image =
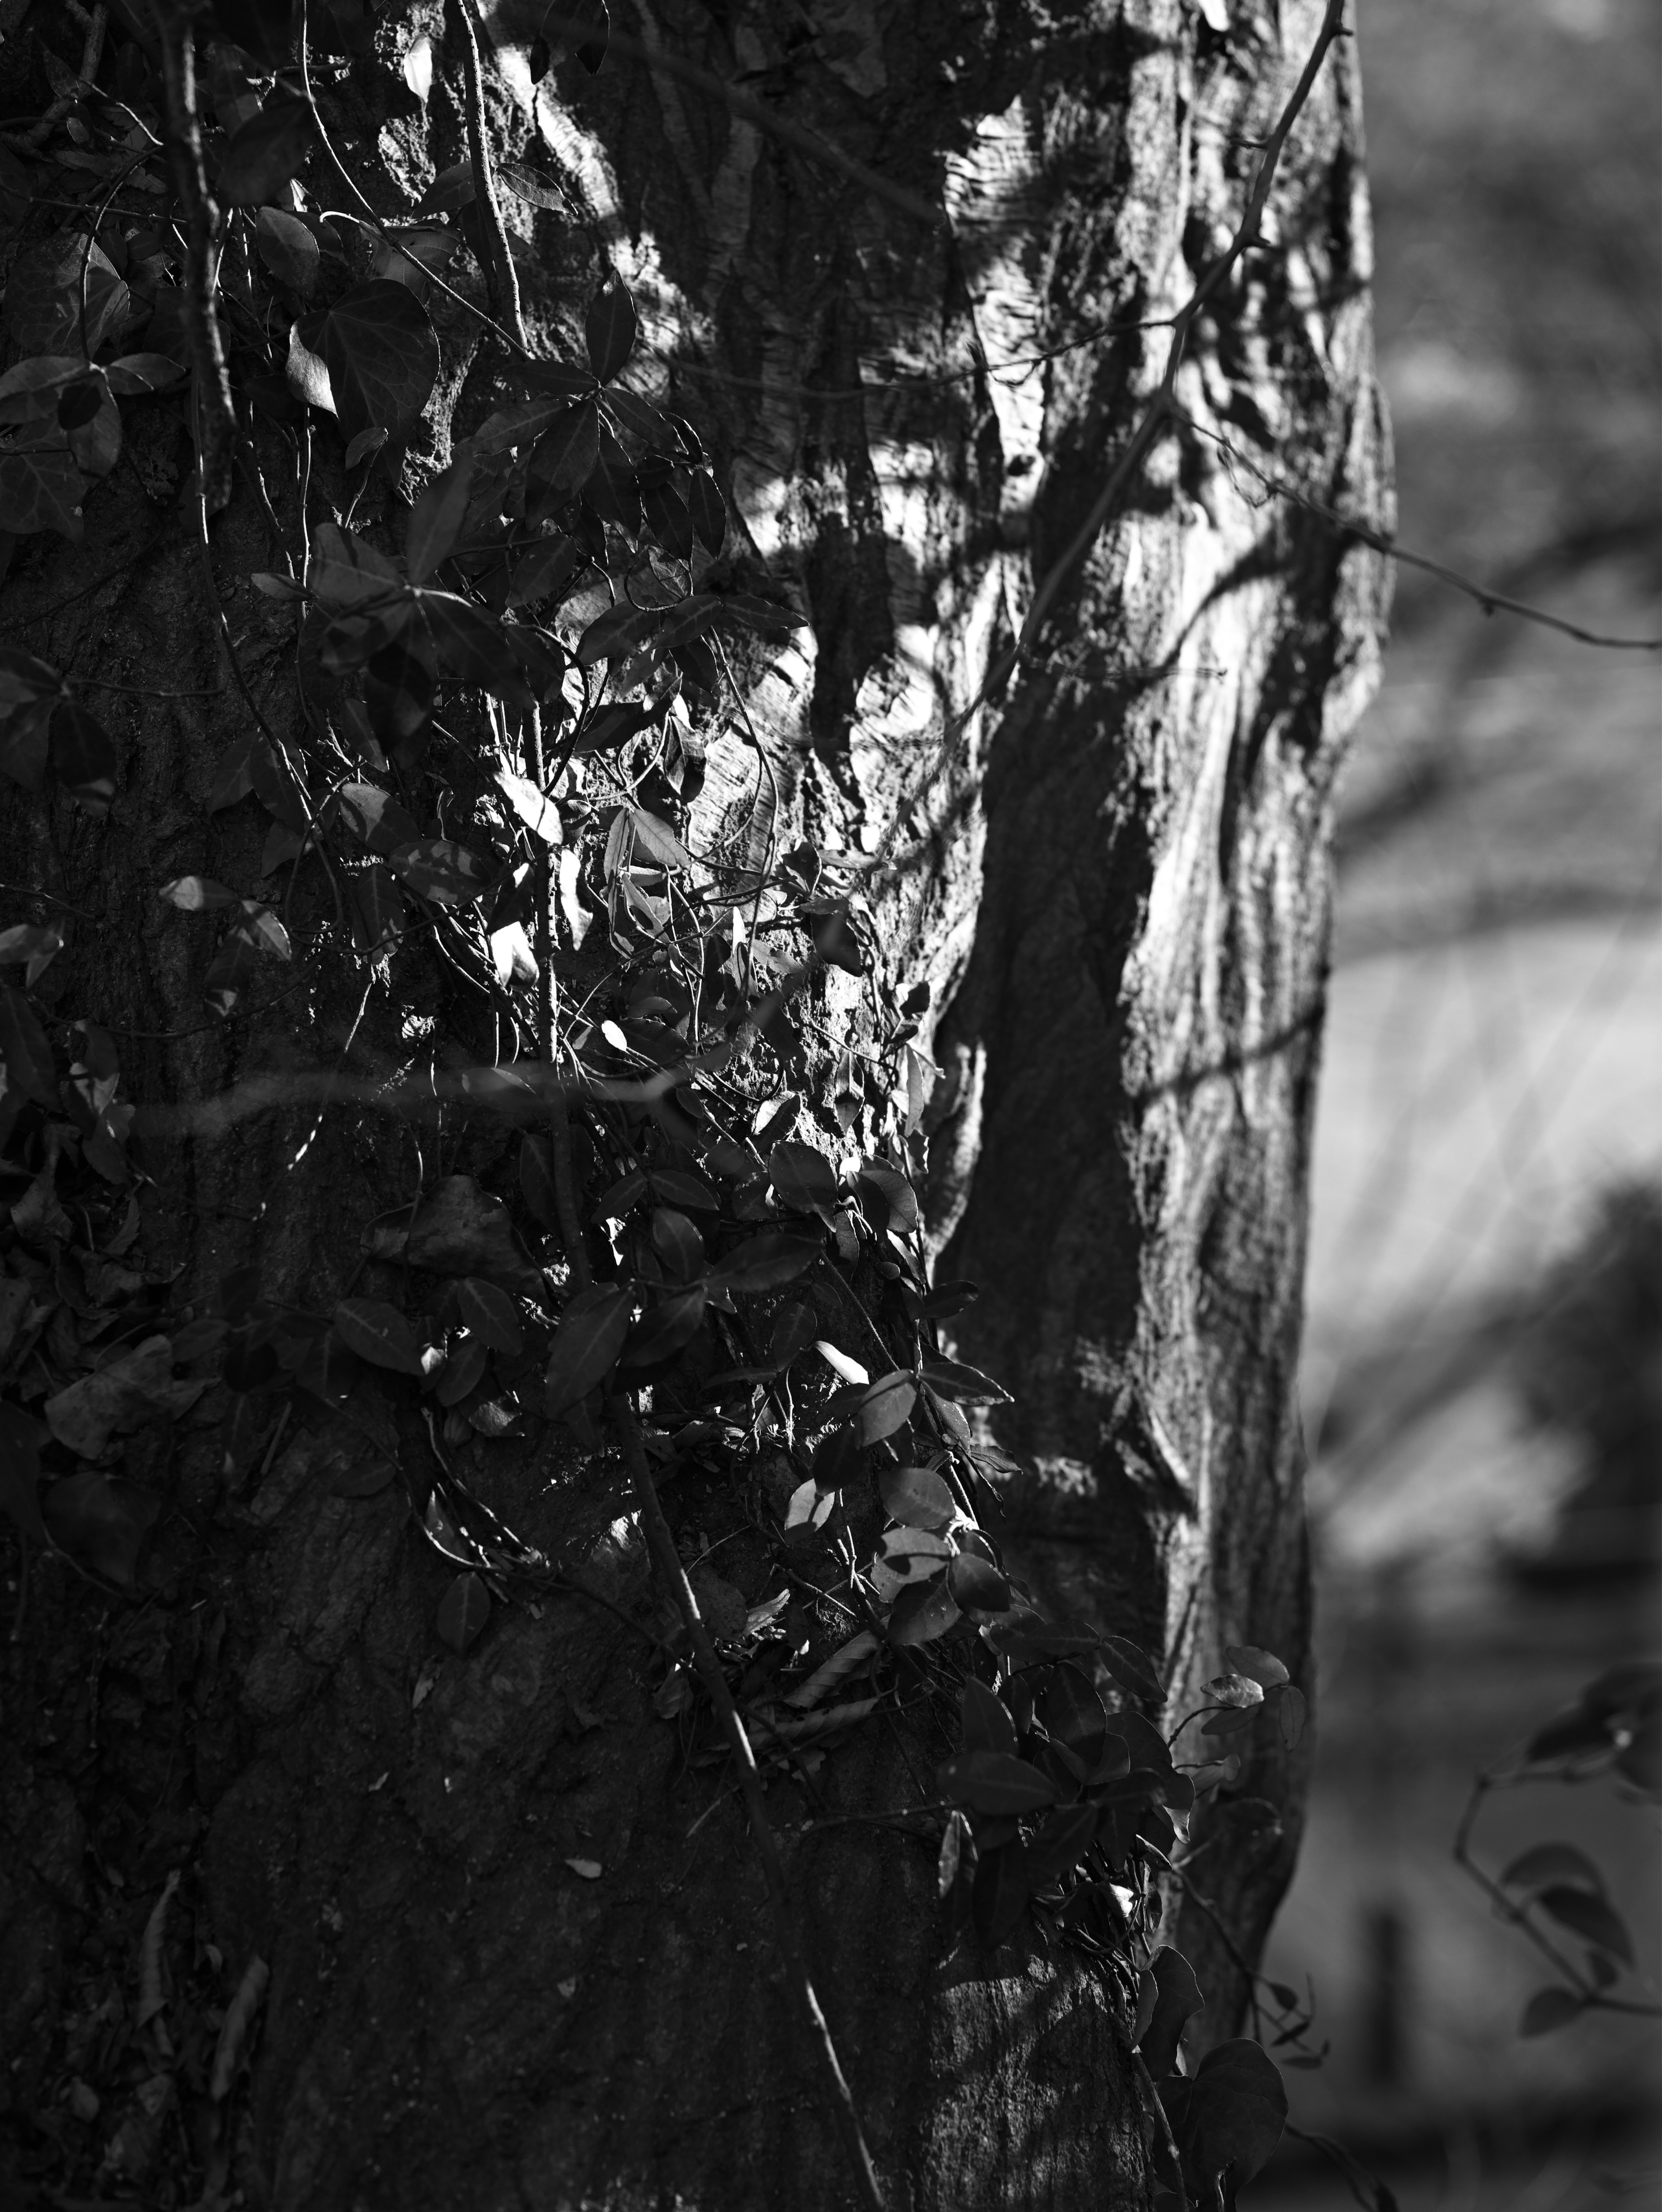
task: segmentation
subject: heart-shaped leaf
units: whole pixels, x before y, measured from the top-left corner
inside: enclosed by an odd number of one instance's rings
[[[336,411],[349,438],[375,427],[395,437],[405,434],[425,406],[437,376],[440,358],[437,340],[427,313],[407,288],[389,279],[371,279],[353,288],[320,316],[298,326],[304,346],[325,362]]]
[[[257,244],[262,261],[272,276],[303,298],[315,287],[320,270],[320,248],[311,229],[296,216],[277,208],[261,206],[256,222]]]

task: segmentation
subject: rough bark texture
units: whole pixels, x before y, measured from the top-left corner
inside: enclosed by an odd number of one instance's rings
[[[1174,437],[1089,554],[1033,661],[990,707],[959,717],[1094,495],[1165,356],[1160,331],[1105,337],[998,380],[975,370],[1175,310],[1228,233],[1253,155],[1315,33],[1314,0],[1242,17],[1226,43],[1178,4],[670,5],[618,12],[618,27],[746,85],[951,213],[932,233],[662,70],[617,57],[593,80],[568,58],[533,84],[533,13],[514,1],[486,14],[491,131],[565,186],[570,218],[507,203],[532,327],[565,331],[609,255],[635,287],[674,396],[721,455],[754,559],[794,584],[813,629],[746,680],[791,823],[886,861],[869,878],[884,945],[935,986],[934,1224],[948,1269],[983,1285],[960,1344],[1017,1394],[998,1431],[1029,1467],[1010,1499],[1022,1565],[1058,1604],[1167,1654],[1174,1721],[1234,1640],[1308,1662],[1295,1372],[1307,1142],[1323,1004],[1330,779],[1373,672],[1383,612],[1379,565]],[[464,1660],[432,1643],[439,1571],[411,1539],[402,1491],[334,1495],[328,1432],[266,1437],[219,1391],[129,1468],[169,1498],[134,1607],[118,1610],[41,1569],[12,1666],[0,1799],[0,2075],[15,2120],[36,2110],[93,1974],[130,1985],[138,1927],[169,1869],[231,1980],[257,1952],[272,1973],[233,2179],[280,2212],[843,2205],[849,2188],[776,1977],[760,1881],[720,1770],[690,1773],[650,1705],[646,1645],[576,1598],[507,1610]],[[9,625],[65,667],[217,698],[119,701],[126,785],[107,823],[13,795],[0,834],[3,873],[93,915],[54,974],[59,1012],[120,1023],[134,1095],[156,1104],[210,1097],[247,1075],[333,1062],[360,987],[307,993],[258,1020],[203,1027],[200,938],[156,912],[161,878],[252,869],[261,828],[199,808],[211,762],[242,720],[204,603],[182,418],[157,402],[93,509],[84,551],[27,540],[5,589]],[[943,1959],[929,1852],[898,1832],[849,1823],[799,1836],[813,1809],[781,1788],[779,1817],[828,2014],[895,2208],[1140,2206],[1151,2186],[1122,2003],[1084,1960],[1022,1943]],[[1368,352],[1367,226],[1353,52],[1336,52],[1294,137],[1269,232],[1198,332],[1182,402],[1337,507],[1379,514],[1385,441]],[[291,1111],[247,1121],[211,1144],[155,1126],[141,1250],[186,1303],[246,1258],[325,1310],[357,1264],[361,1224],[415,1187],[407,1139]],[[381,58],[326,94],[348,167],[390,215],[464,146],[447,53],[426,108],[388,93],[402,50],[436,9],[384,21]],[[630,1606],[646,1571],[607,1471],[481,1446],[475,1479],[505,1516]],[[1251,1767],[1217,1806],[1205,1881],[1239,1950],[1253,1954],[1289,1871],[1305,1750]],[[246,490],[213,525],[213,567],[270,714],[291,714],[277,617],[242,581],[270,560],[264,520]],[[884,1730],[835,1753],[823,1778],[832,1813],[906,1802],[943,1744]],[[714,754],[702,825],[709,842],[749,821],[756,756],[736,733]],[[436,301],[459,430],[487,412],[497,364]],[[1210,1925],[1181,1929],[1225,2030],[1243,1992]],[[1277,1805],[1282,1840],[1230,1842],[1231,1797]],[[690,1477],[666,1498],[681,1532],[727,1525]],[[399,1060],[396,1008],[364,1032]],[[438,975],[407,976],[407,996],[438,1005]],[[723,1572],[762,1576],[740,1539]]]

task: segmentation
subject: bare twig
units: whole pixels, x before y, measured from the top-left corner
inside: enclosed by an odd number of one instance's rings
[[[32,125],[21,131],[8,131],[0,136],[5,143],[25,150],[42,145],[56,123],[73,109],[80,94],[72,91],[57,97]],[[82,17],[87,27],[82,58],[77,74],[80,88],[90,93],[101,61],[107,21],[106,7],[100,3]]]
[[[510,331],[522,351],[527,346],[517,276],[508,243],[496,179],[484,106],[474,0],[455,0],[455,11],[461,30],[466,98],[466,131],[476,200],[489,249],[486,263],[487,286],[492,310]]]
[[[163,4],[154,9],[160,44],[167,108],[167,145],[176,191],[184,211],[187,252],[186,302],[191,347],[200,490],[205,514],[216,514],[228,503],[232,489],[232,456],[237,434],[228,373],[215,303],[219,251],[218,210],[209,191],[197,100],[194,27],[187,16]]]
[[[1475,600],[1486,613],[1507,612],[1590,646],[1610,650],[1662,651],[1662,638],[1620,636],[1592,631],[1466,577],[1445,564],[1402,547],[1394,538],[1304,493],[1264,468],[1219,433],[1205,426],[1172,403],[1167,405],[1168,416],[1211,442],[1275,495],[1391,558],[1426,573]]]
[[[631,1476],[653,1563],[673,1597],[692,1649],[694,1665],[733,1750],[772,1905],[777,1943],[797,1997],[837,2130],[863,2202],[874,2212],[884,2212],[884,2202],[853,2100],[798,1938],[786,1880],[752,1748],[678,1553],[653,1480],[632,1403],[625,1392],[609,1400],[609,1410]]]

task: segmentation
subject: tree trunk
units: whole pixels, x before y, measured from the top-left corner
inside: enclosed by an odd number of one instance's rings
[[[890,971],[928,981],[918,1047],[942,1072],[926,1112],[937,1279],[972,1278],[980,1298],[952,1322],[956,1354],[1014,1395],[990,1417],[1020,1471],[1006,1478],[1007,1556],[1056,1612],[1131,1639],[1164,1661],[1166,1727],[1197,1706],[1227,1645],[1275,1651],[1309,1690],[1307,1595],[1295,1393],[1306,1169],[1328,932],[1330,787],[1372,679],[1385,611],[1378,559],[1281,502],[1197,433],[1173,427],[1066,578],[1051,614],[1013,672],[1000,665],[1154,389],[1164,327],[1238,221],[1256,156],[1317,33],[1314,0],[1236,17],[1226,38],[1178,4],[619,9],[610,55],[591,75],[528,0],[484,11],[483,104],[497,158],[539,181],[502,208],[533,352],[579,359],[584,306],[615,268],[642,313],[639,388],[696,426],[734,517],[718,583],[784,586],[810,621],[740,665],[742,705],[713,739],[687,841],[700,851],[814,844],[860,889]],[[280,2210],[839,2206],[855,2200],[776,1946],[732,1768],[654,1709],[668,1619],[612,1455],[533,1423],[530,1437],[467,1444],[460,1468],[507,1523],[585,1583],[495,1609],[460,1656],[435,1636],[453,1572],[411,1525],[434,1477],[414,1393],[394,1419],[399,1479],[377,1489],[346,1414],[302,1421],[214,1380],[95,1462],[161,1508],[125,1586],[34,1552],[17,1570],[3,1748],[0,2081],[9,2104],[7,2194],[92,2177],[167,2205],[216,2182]],[[9,1170],[11,1279],[32,1300],[3,1370],[8,1399],[34,1412],[116,1340],[172,1337],[250,1264],[271,1294],[321,1313],[399,1269],[365,1267],[367,1228],[443,1175],[508,1190],[513,1155],[457,1105],[424,1121],[326,1109],[283,1086],[339,1070],[389,1086],[496,1050],[435,949],[255,973],[227,1020],[204,1007],[215,926],[158,902],[161,882],[196,872],[252,892],[272,818],[262,793],[207,810],[226,749],[250,728],[227,645],[285,742],[305,732],[290,609],[252,586],[362,486],[354,526],[392,546],[405,501],[508,392],[508,355],[435,289],[438,390],[401,474],[345,469],[340,435],[249,416],[247,375],[271,372],[234,246],[221,276],[232,380],[264,484],[245,469],[208,529],[222,635],[205,586],[185,402],[150,398],[125,410],[123,458],[88,499],[80,544],[18,538],[5,590],[6,631],[86,696],[118,742],[123,780],[107,815],[57,784],[4,809],[0,921],[63,922],[67,945],[31,988],[61,1058],[80,1018],[113,1033],[143,1178],[134,1241],[51,1216],[53,1161]],[[770,1802],[811,1966],[892,2208],[1144,2206],[1154,2191],[1149,2115],[1122,1979],[1026,1923],[997,1948],[949,1943],[935,1902],[934,1840],[866,1817],[935,1797],[932,1769],[953,1747],[926,1710],[831,1738],[812,1786],[771,1782]],[[1355,51],[1330,55],[1285,154],[1263,242],[1196,325],[1178,391],[1187,415],[1330,504],[1379,521],[1386,442],[1372,376]],[[372,50],[311,67],[334,150],[380,216],[405,224],[436,171],[467,159],[465,31],[454,7],[388,8]],[[1209,2034],[1233,2033],[1250,1962],[1290,1871],[1308,1741],[1245,1763],[1196,1817],[1212,1918],[1179,1902],[1173,1939],[1196,1966]],[[756,1603],[784,1585],[753,1517],[711,1474],[687,1466],[664,1501],[684,1555]],[[933,226],[732,104],[680,63],[806,129],[947,216]],[[862,983],[826,970],[812,1010],[823,1027],[821,1123],[858,1028]],[[252,1959],[269,1963],[246,2080],[216,2094],[222,2023]],[[6,42],[8,113],[46,104],[40,41],[72,54],[39,4]],[[327,935],[334,893],[316,869],[266,886],[296,934]],[[21,244],[56,234],[37,167]],[[101,85],[142,46],[118,9]],[[182,1880],[146,1969],[143,1936],[168,1875]],[[486,282],[459,256],[453,290],[482,304]]]

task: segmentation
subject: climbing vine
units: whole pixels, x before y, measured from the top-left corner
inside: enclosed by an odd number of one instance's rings
[[[473,1169],[435,1175],[375,1224],[351,1282],[326,1307],[289,1302],[250,1267],[227,1275],[212,1310],[178,1314],[168,1279],[134,1266],[146,1176],[119,1035],[90,1018],[60,1021],[36,990],[76,925],[70,914],[0,931],[1,1172],[9,1205],[0,1316],[0,1500],[28,1553],[49,1552],[109,1597],[131,1592],[161,1498],[122,1469],[125,1438],[165,1426],[222,1382],[271,1457],[292,1426],[329,1419],[357,1440],[349,1489],[408,1488],[413,1529],[448,1570],[433,1632],[458,1654],[546,1589],[612,1601],[508,1526],[458,1464],[462,1446],[557,1437],[619,1461],[668,1609],[649,1623],[656,1711],[697,1764],[726,1764],[742,1788],[826,2094],[868,2202],[879,2185],[801,1953],[766,1813],[769,1779],[813,1779],[849,1733],[903,1705],[934,1714],[942,1754],[916,1802],[868,1810],[928,1838],[949,1937],[996,1946],[1027,1925],[1096,1962],[1119,1994],[1149,2084],[1148,2149],[1168,2204],[1227,2203],[1275,2148],[1287,2100],[1265,2044],[1314,2063],[1299,1994],[1249,1976],[1256,2033],[1186,2063],[1180,2038],[1202,2000],[1187,1962],[1158,1939],[1163,1904],[1194,1887],[1184,1856],[1196,1804],[1235,1781],[1256,1729],[1298,1741],[1304,1701],[1275,1655],[1244,1646],[1170,1735],[1160,1662],[1124,1638],[1048,1616],[1006,1562],[997,1503],[1008,1462],[985,1418],[1008,1395],[941,1340],[975,1286],[930,1282],[916,1194],[934,1068],[921,1042],[929,992],[898,969],[861,891],[866,859],[796,842],[746,700],[801,618],[765,568],[735,544],[712,457],[645,349],[630,288],[609,270],[570,325],[526,336],[502,199],[557,186],[492,155],[470,0],[452,9],[466,110],[466,156],[438,169],[410,221],[379,218],[343,166],[329,112],[333,57],[393,52],[413,99],[426,99],[435,49],[356,8],[221,0],[204,14],[161,8],[149,42],[95,9],[42,130],[0,149],[0,204],[13,238],[0,400],[0,530],[82,540],[84,513],[154,408],[186,409],[196,466],[181,494],[245,724],[214,769],[205,815],[258,810],[259,866],[233,882],[193,872],[154,885],[199,963],[204,1025],[235,1021],[332,981],[399,1005],[414,959],[440,963],[457,1010],[419,1082],[363,1084],[341,1069],[313,1087],[317,1114],[368,1109],[481,1133]],[[20,791],[101,815],[120,803],[124,763],[89,677],[10,645],[0,651],[0,769]],[[776,1590],[758,1604],[678,1547],[658,1486],[692,1469],[771,1547]],[[740,833],[701,848],[691,825],[712,743],[730,730],[753,744],[756,794]],[[239,477],[268,522],[269,565],[248,572],[233,635],[210,535]],[[439,389],[459,318],[490,366],[470,429],[441,442]],[[247,1970],[201,2089],[216,2117],[232,2096],[265,1982]],[[198,1107],[204,1132],[274,1102],[256,1086]],[[607,38],[604,6],[586,15],[577,60],[597,67]],[[1172,368],[1123,476],[1165,420]]]

